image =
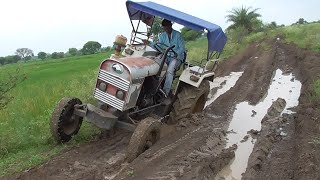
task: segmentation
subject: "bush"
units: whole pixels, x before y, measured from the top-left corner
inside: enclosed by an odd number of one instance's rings
[[[101,44],[95,41],[89,41],[83,46],[82,50],[81,50],[84,55],[93,54],[94,54],[100,51],[101,45]]]
[[[193,41],[200,37],[201,37],[202,33],[202,32],[192,30],[192,29],[185,27],[184,26],[181,30],[181,34],[183,37],[185,41]]]
[[[64,52],[55,52],[51,54],[51,58],[53,59],[57,59],[65,57],[64,56]]]

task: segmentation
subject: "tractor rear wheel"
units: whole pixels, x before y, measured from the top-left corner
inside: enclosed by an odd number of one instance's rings
[[[152,146],[153,145],[160,139],[160,127],[161,123],[158,121],[150,117],[149,117],[145,119],[144,119],[139,123],[134,132],[130,140],[129,144],[127,148],[127,162],[131,162],[137,157]]]
[[[170,117],[168,121],[168,124],[174,124],[181,120],[182,118],[189,117],[191,114],[203,111],[210,89],[209,81],[207,80],[203,80],[203,81],[198,88],[195,87],[187,84],[183,84],[177,96],[177,98],[173,105],[173,109],[170,113]]]
[[[83,120],[83,117],[80,117],[74,114],[74,107],[76,104],[80,105],[83,103],[77,98],[62,98],[56,107],[52,115],[50,125],[52,134],[56,141],[60,143],[64,143],[69,141],[70,139],[71,141],[72,136],[77,134],[79,130]]]

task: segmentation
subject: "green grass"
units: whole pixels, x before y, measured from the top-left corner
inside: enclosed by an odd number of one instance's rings
[[[51,137],[49,125],[51,114],[55,106],[62,97],[78,97],[84,102],[94,102],[92,95],[95,82],[99,66],[102,60],[110,56],[110,54],[96,54],[96,55],[59,59],[61,60],[37,61],[24,64],[8,65],[0,68],[1,79],[7,72],[12,72],[19,66],[27,76],[26,80],[13,89],[10,95],[14,97],[13,101],[9,103],[6,109],[0,111],[0,177],[15,172],[40,164],[59,152],[66,147],[74,146],[91,140],[95,135],[99,133],[98,129],[87,123],[83,123],[83,125],[78,136],[70,143],[66,146],[57,146]]]
[[[316,52],[320,52],[320,23],[315,23],[313,24],[299,25],[286,27],[281,29],[281,31],[285,36],[285,38],[287,42],[296,44],[298,47],[303,48],[309,49]]]

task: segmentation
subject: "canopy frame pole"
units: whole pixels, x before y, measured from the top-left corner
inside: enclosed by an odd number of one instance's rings
[[[143,12],[142,11],[138,11],[132,14],[129,14],[130,19],[130,23],[131,23],[133,29],[131,34],[130,43],[130,44],[134,44],[132,43],[135,42],[135,39],[140,23]],[[140,13],[139,21],[137,27],[135,28],[132,19],[131,21],[131,17],[132,17],[138,13]],[[134,32],[134,36],[133,34]]]
[[[137,11],[140,12],[140,15],[137,27],[136,26],[136,30],[135,28],[134,30],[133,43],[135,41],[136,35],[139,28],[140,22],[141,22],[142,14],[144,12],[141,11]]]
[[[130,44],[132,44],[133,40],[133,32],[135,32],[136,31],[132,20],[131,21],[131,17],[132,17],[138,13],[140,11],[138,11],[132,14],[129,13],[130,21],[130,22],[132,26],[132,30],[130,40]]]
[[[153,16],[153,20],[148,33],[148,30],[147,33],[147,39],[149,42],[149,39],[152,33],[152,28],[155,21],[155,16]]]

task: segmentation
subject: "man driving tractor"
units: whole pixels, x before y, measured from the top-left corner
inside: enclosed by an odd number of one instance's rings
[[[172,83],[176,72],[178,70],[185,59],[186,53],[185,44],[182,36],[181,33],[173,29],[171,21],[164,19],[161,24],[163,28],[164,32],[159,35],[159,43],[166,45],[169,47],[173,45],[176,45],[173,49],[176,54],[169,56],[168,57],[166,63],[168,66],[165,82],[163,88],[164,92],[168,97],[171,90]],[[143,40],[145,44],[150,46],[150,47],[154,48],[154,42],[150,42],[146,40]]]

